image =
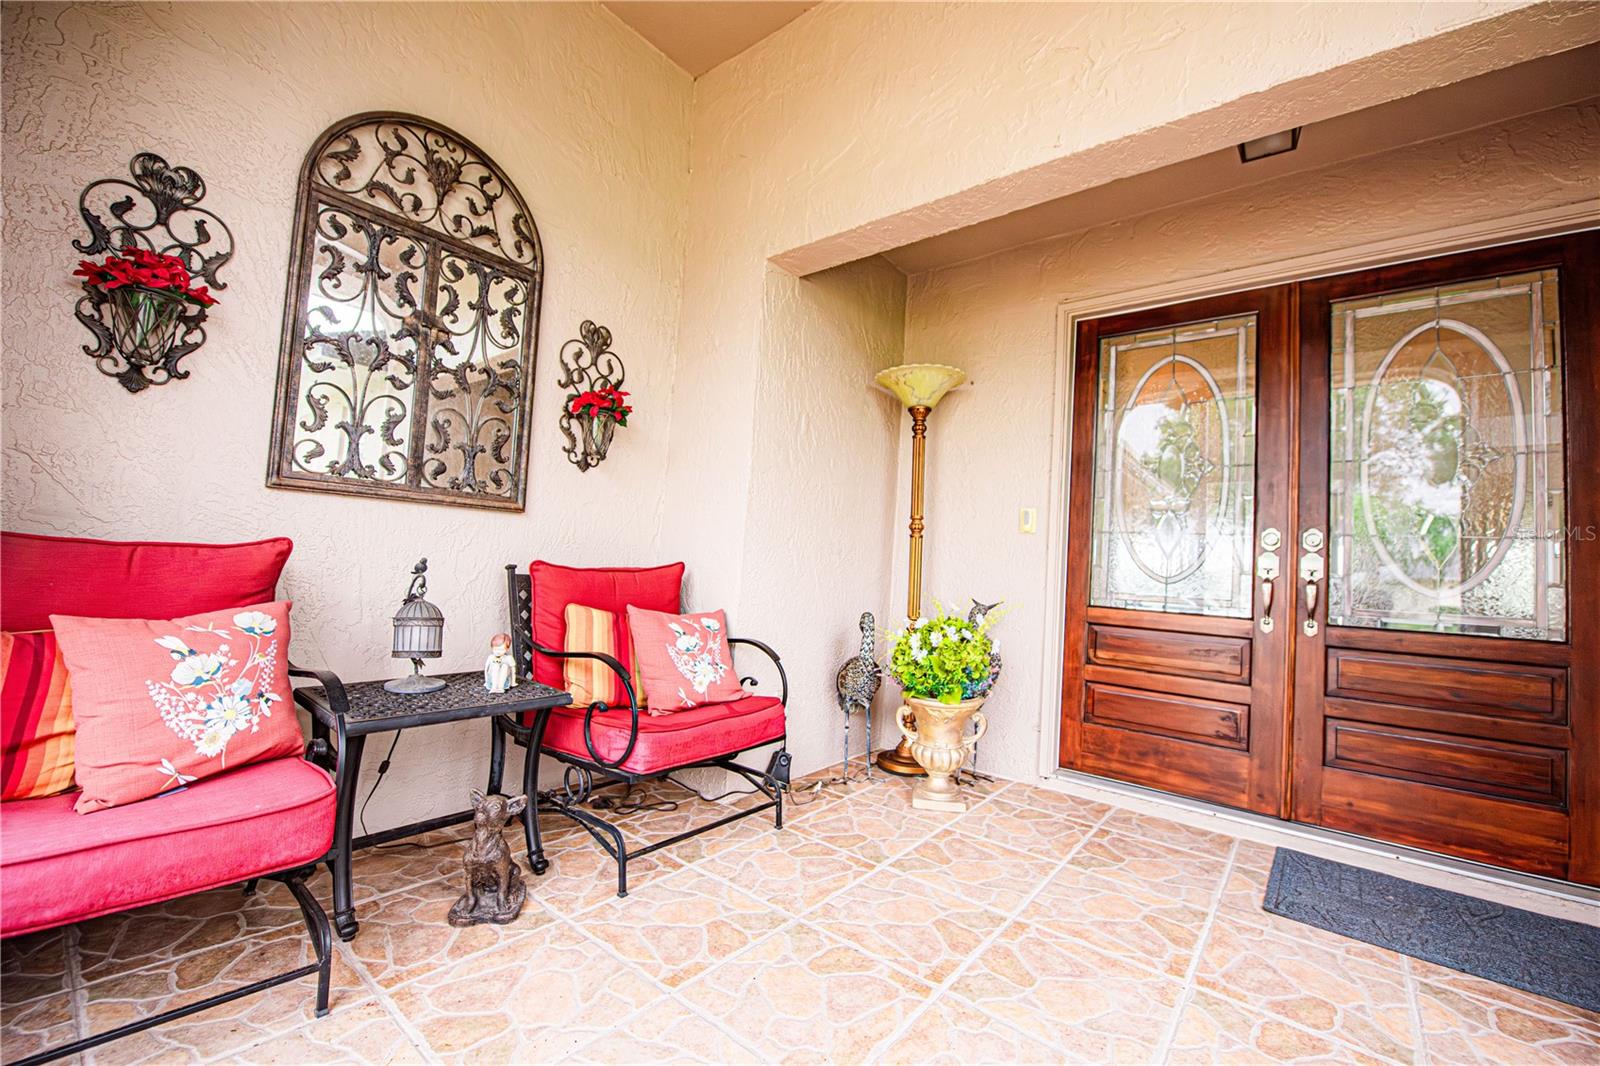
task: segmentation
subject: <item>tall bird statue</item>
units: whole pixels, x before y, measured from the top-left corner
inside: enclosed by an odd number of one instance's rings
[[[873,613],[865,612],[860,617],[861,644],[859,654],[849,659],[839,668],[836,679],[837,698],[844,717],[844,758],[842,774],[844,780],[849,781],[849,725],[851,713],[859,707],[865,715],[867,744],[866,753],[866,775],[870,780],[872,759],[871,736],[871,703],[882,682],[882,669],[875,659],[875,623]]]

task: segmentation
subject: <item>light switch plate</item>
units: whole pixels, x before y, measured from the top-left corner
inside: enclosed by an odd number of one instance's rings
[[[1021,508],[1019,522],[1019,531],[1026,534],[1031,534],[1037,532],[1037,512],[1035,508]]]

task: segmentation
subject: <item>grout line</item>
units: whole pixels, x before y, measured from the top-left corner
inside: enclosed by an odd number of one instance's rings
[[[81,932],[79,925],[75,923],[67,928],[63,940],[63,959],[66,971],[66,980],[76,1039],[86,1039],[90,1034],[87,1012],[88,999],[86,986],[83,979],[80,948]],[[88,1062],[90,1057],[85,1055],[81,1061]]]
[[[1223,872],[1213,893],[1209,908],[1183,979],[1183,986],[1177,1003],[1165,1027],[1154,1057],[1156,1061],[1166,1061],[1171,1053],[1171,1046],[1176,1037],[1181,1018],[1195,994],[1197,973],[1236,863],[1240,842],[1236,838],[1230,847]]]
[[[1418,982],[1412,970],[1411,960],[1406,954],[1401,954],[1400,958],[1405,979],[1405,986],[1409,1009],[1413,1043],[1413,1062],[1418,1066],[1428,1066],[1429,1059],[1423,1034],[1418,996]]]

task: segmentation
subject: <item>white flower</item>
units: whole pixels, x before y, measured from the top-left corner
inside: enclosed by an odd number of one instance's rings
[[[702,618],[700,623],[707,629],[713,632],[720,630],[720,623],[714,618]]]
[[[195,651],[180,638],[175,636],[164,636],[155,639],[155,643],[168,650],[174,659],[180,659],[195,654]]]
[[[259,636],[269,635],[275,632],[276,622],[272,616],[266,613],[258,611],[245,611],[234,616],[233,620],[236,625],[246,632]]]
[[[192,653],[179,661],[172,671],[171,678],[173,682],[181,686],[192,687],[201,687],[215,680],[225,664],[220,655]]]
[[[704,694],[712,682],[716,680],[716,669],[709,657],[700,657],[693,665],[692,683],[697,692]]]
[[[195,747],[198,754],[208,758],[217,756],[223,752],[231,735],[224,730],[208,728],[195,740]]]
[[[936,648],[941,644],[945,638],[944,634],[937,630],[932,633],[930,640],[930,645]]]
[[[915,629],[913,630],[920,629],[925,625],[925,619],[919,616],[910,622],[910,628]]]
[[[250,702],[239,695],[230,693],[206,705],[204,710],[207,727],[225,730],[230,734],[241,731],[250,725],[254,716]]]
[[[924,650],[919,649],[912,652],[912,656],[915,661],[919,663],[927,662],[928,652]]]

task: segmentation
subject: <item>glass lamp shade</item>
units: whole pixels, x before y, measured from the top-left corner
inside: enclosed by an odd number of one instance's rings
[[[439,657],[442,653],[443,614],[436,606],[421,598],[407,598],[393,618],[394,628],[392,658],[418,659]]]
[[[906,408],[921,407],[933,408],[950,391],[966,381],[966,372],[954,367],[940,364],[906,364],[885,369],[876,376],[876,383],[895,396]]]

